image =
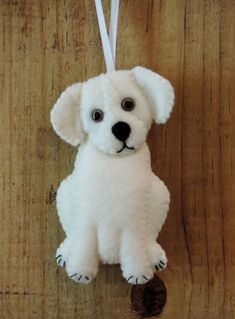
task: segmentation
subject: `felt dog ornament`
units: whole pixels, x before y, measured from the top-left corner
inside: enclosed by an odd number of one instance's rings
[[[160,75],[142,67],[136,67],[131,70],[115,70],[115,54],[119,1],[111,0],[111,12],[109,37],[107,33],[101,0],[95,0],[96,9],[106,65],[108,73],[102,74],[83,83],[76,83],[67,88],[61,95],[51,111],[51,123],[56,133],[64,140],[74,146],[80,145],[73,172],[60,185],[57,192],[57,211],[66,237],[57,250],[56,255],[57,263],[66,269],[67,273],[74,281],[82,283],[89,283],[97,274],[99,262],[110,264],[120,263],[123,275],[130,284],[143,284],[152,278],[155,271],[164,269],[167,264],[167,259],[164,251],[156,241],[166,217],[169,206],[170,196],[166,186],[151,170],[150,153],[145,140],[153,119],[158,124],[165,123],[169,117],[174,103],[174,92],[170,83]]]
[[[130,284],[144,284],[153,277],[155,270],[159,271],[165,268],[167,264],[166,254],[156,240],[166,218],[169,206],[170,197],[167,187],[151,170],[150,155],[149,149],[146,143],[146,137],[153,119],[158,124],[164,124],[169,117],[174,103],[174,92],[170,83],[160,75],[142,67],[136,67],[131,70],[122,70],[106,73],[82,83],[73,84],[62,93],[51,111],[51,123],[56,133],[64,140],[74,146],[80,145],[73,172],[60,184],[57,194],[57,207],[59,218],[65,232],[66,237],[57,250],[56,257],[57,263],[65,268],[69,276],[78,283],[89,283],[96,275],[98,270],[99,262],[110,264],[120,263],[123,275]]]

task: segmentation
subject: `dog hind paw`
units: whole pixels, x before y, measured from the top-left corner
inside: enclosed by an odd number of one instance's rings
[[[159,259],[159,261],[155,264],[155,268],[157,271],[161,271],[167,267],[167,260],[165,259]]]
[[[56,254],[55,260],[56,258],[57,265],[61,266],[63,268],[67,267],[66,266],[66,262],[62,255],[63,254],[58,254],[57,256]]]
[[[161,271],[167,267],[167,263],[168,261],[165,252],[161,247],[159,244],[156,244],[149,249],[149,250],[152,262],[152,264],[155,268],[157,271]]]

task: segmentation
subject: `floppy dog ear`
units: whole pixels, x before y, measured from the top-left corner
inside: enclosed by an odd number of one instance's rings
[[[76,146],[82,142],[84,138],[84,133],[80,117],[79,107],[81,95],[82,87],[82,83],[76,83],[67,88],[60,96],[51,111],[51,122],[54,129],[57,134],[64,140],[71,145]]]
[[[131,71],[137,83],[142,89],[144,93],[149,100],[151,104],[152,109],[153,117],[156,123],[161,124],[165,123],[169,117],[173,107],[174,101],[174,90],[170,82],[158,74],[152,71],[142,67],[136,67]]]

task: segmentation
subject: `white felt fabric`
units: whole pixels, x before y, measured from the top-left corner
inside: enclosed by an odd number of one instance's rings
[[[169,118],[174,102],[174,91],[169,82],[159,75],[142,67],[137,67],[132,70],[125,70],[104,74],[80,84],[76,84],[68,88],[57,101],[51,113],[51,120],[53,127],[58,135],[67,142],[73,145],[81,144],[77,155],[73,172],[60,185],[57,194],[57,207],[60,220],[66,235],[65,239],[58,249],[56,255],[58,263],[65,268],[69,276],[77,282],[89,283],[96,275],[98,270],[99,261],[111,264],[120,263],[124,277],[132,284],[143,284],[152,278],[155,269],[162,270],[168,262],[164,250],[155,242],[167,215],[170,198],[169,193],[164,183],[151,171],[150,154],[145,140],[153,119],[158,123],[163,123]],[[131,149],[124,148],[122,152],[118,153],[124,143],[117,139],[112,132],[113,125],[120,121],[128,124],[131,130],[129,136],[125,142]],[[121,102],[126,97],[132,98],[135,102],[135,108],[129,112],[122,109]],[[92,111],[97,108],[103,111],[104,115],[103,122],[93,122],[91,115]]]

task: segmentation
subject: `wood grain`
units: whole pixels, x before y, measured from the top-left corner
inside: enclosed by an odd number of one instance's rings
[[[142,65],[161,73],[173,83],[176,93],[176,104],[171,118],[165,126],[153,126],[148,141],[151,149],[153,170],[167,183],[172,195],[170,214],[159,239],[168,253],[170,267],[160,275],[167,287],[168,301],[161,318],[174,319],[235,319],[235,131],[234,127],[235,115],[235,2],[231,0],[143,0],[121,0],[117,56],[117,68],[130,68],[136,65]],[[102,266],[96,280],[88,286],[75,285],[56,265],[54,259],[55,250],[64,236],[55,209],[55,192],[59,182],[71,171],[76,150],[62,142],[52,131],[49,121],[49,112],[60,92],[71,83],[84,80],[105,71],[93,1],[71,0],[43,1],[27,0],[2,0],[0,4],[0,147],[0,261],[0,319],[57,318],[112,318],[129,319],[138,317],[130,306],[130,286],[123,280],[118,266],[108,267]],[[103,1],[107,18],[109,13],[109,1]]]

